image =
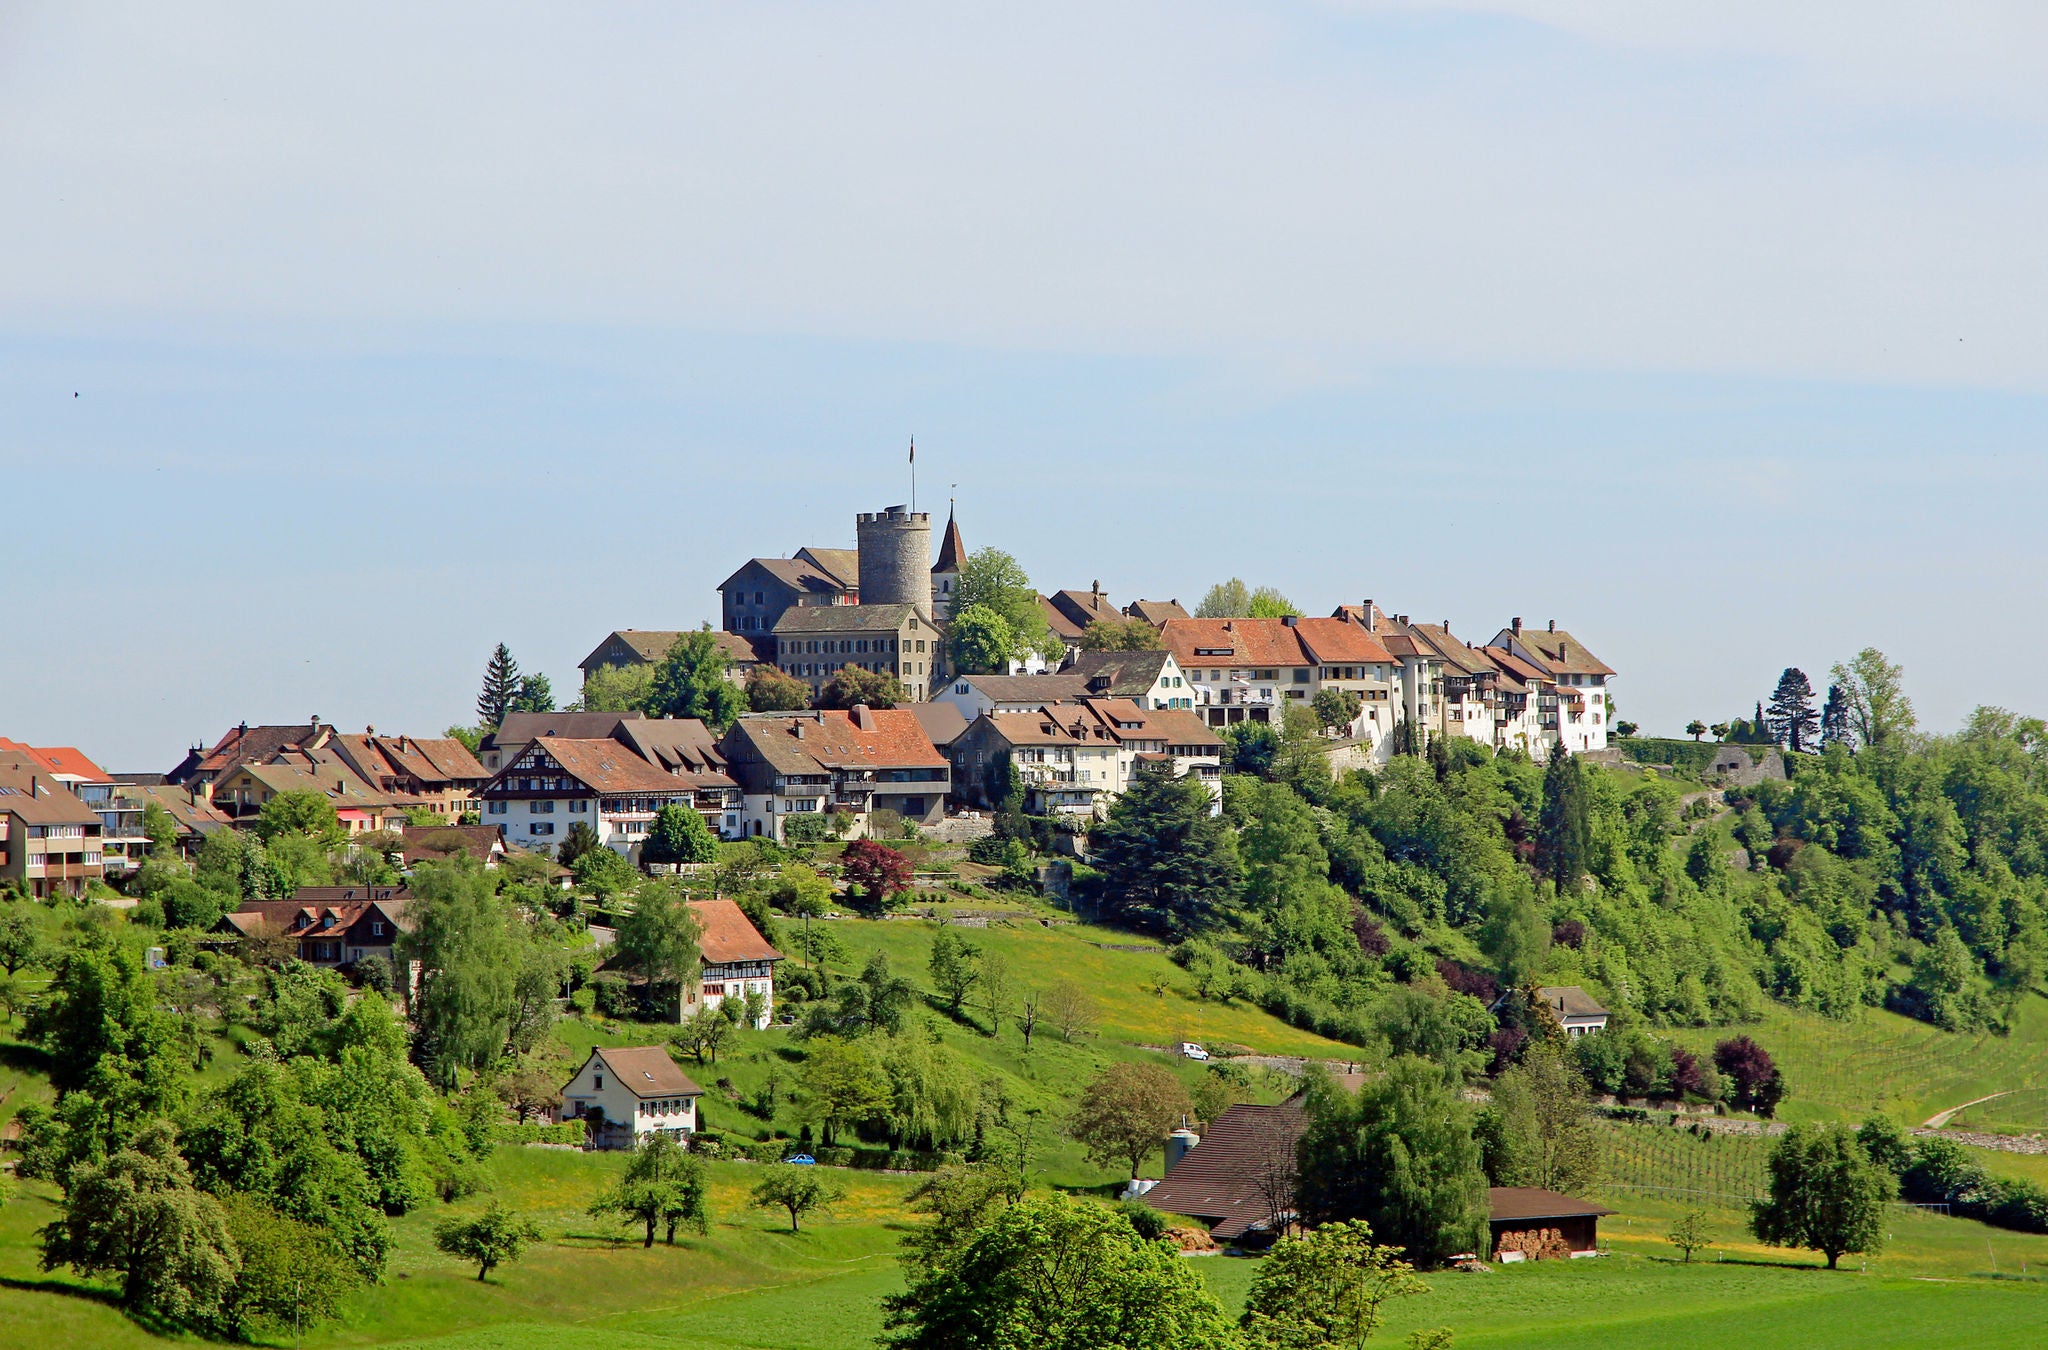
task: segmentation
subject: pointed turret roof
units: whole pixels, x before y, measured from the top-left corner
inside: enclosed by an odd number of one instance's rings
[[[934,573],[956,574],[960,571],[965,558],[966,550],[951,507],[949,505],[949,515],[938,558],[932,569]]]

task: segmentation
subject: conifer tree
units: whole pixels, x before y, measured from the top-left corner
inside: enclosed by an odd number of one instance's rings
[[[1831,683],[1820,716],[1820,730],[1821,742],[1825,746],[1841,744],[1851,749],[1854,745],[1853,736],[1850,729],[1848,703],[1840,683]]]
[[[1788,668],[1783,671],[1766,711],[1766,724],[1773,738],[1790,751],[1798,753],[1808,748],[1821,720],[1813,707],[1813,689],[1808,677],[1799,668]]]
[[[1537,840],[1539,861],[1561,893],[1576,889],[1587,871],[1589,812],[1583,768],[1562,744],[1556,748],[1545,771],[1542,807]]]
[[[490,728],[499,726],[521,692],[521,682],[518,666],[507,645],[501,642],[496,647],[487,665],[481,690],[476,706],[480,725]]]

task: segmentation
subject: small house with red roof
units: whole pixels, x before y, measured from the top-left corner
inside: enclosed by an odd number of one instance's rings
[[[686,1013],[696,1011],[692,1005],[717,1008],[728,999],[744,999],[751,995],[761,1000],[753,1027],[764,1031],[773,1019],[775,965],[786,958],[765,939],[734,901],[716,899],[689,903],[702,929],[699,941],[701,965],[695,988],[685,994]]]
[[[296,941],[298,958],[312,965],[327,967],[350,966],[371,955],[392,959],[401,934],[409,929],[410,894],[401,886],[313,886],[299,888],[288,901],[247,901],[221,919],[213,931],[218,935],[242,938],[265,932],[277,932]]]

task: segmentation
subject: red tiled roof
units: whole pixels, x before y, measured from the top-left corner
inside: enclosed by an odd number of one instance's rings
[[[653,1098],[679,1096],[702,1096],[702,1090],[682,1072],[662,1047],[600,1047],[591,1052],[612,1070],[615,1084],[641,1098]]]
[[[700,952],[705,963],[724,964],[783,960],[784,956],[765,940],[736,903],[730,900],[690,901],[690,908],[701,924]]]
[[[1375,636],[1356,624],[1343,619],[1303,617],[1297,621],[1296,631],[1303,646],[1314,660],[1321,664],[1391,664],[1395,659]]]
[[[566,772],[597,793],[687,794],[691,784],[654,766],[615,740],[582,740],[540,736],[534,741]],[[527,776],[533,771],[507,767],[498,777]]]
[[[1162,640],[1183,668],[1229,666],[1298,666],[1316,664],[1305,649],[1296,628],[1280,619],[1173,619],[1162,627]]]
[[[34,747],[0,737],[0,752],[21,755],[38,764],[47,772],[88,782],[101,783],[113,781],[109,775],[75,747]]]

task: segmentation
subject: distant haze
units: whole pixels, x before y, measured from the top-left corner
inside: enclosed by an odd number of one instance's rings
[[[748,556],[852,543],[853,514],[907,499],[906,437],[918,436],[918,505],[940,517],[955,494],[967,543],[1014,552],[1039,584],[1193,602],[1224,576],[1277,586],[1312,613],[1365,598],[1480,640],[1515,617],[1567,626],[1615,669],[1618,715],[1659,733],[1747,712],[1790,664],[1814,677],[1869,644],[1901,661],[1925,723],[1950,730],[1980,701],[2047,713],[2048,639],[2031,611],[2047,580],[2048,10],[1999,4],[1332,3],[1166,5],[350,6],[12,4],[0,13],[0,547],[11,601],[0,625],[0,736],[79,746],[115,769],[160,769],[235,722],[325,720],[426,733],[468,719],[485,657],[498,640],[573,697],[577,662],[613,627],[676,628],[717,616],[716,584]]]

